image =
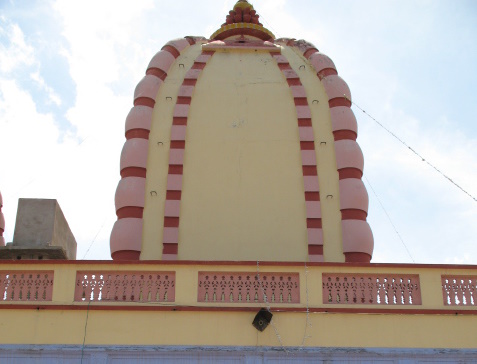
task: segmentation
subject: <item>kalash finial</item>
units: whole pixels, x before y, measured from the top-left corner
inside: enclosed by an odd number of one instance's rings
[[[259,16],[250,3],[246,0],[238,0],[234,6],[233,10],[230,10],[226,17],[226,20],[219,30],[212,34],[211,39],[218,40],[222,40],[235,35],[250,35],[265,41],[272,39],[274,39],[274,35],[261,24],[259,20]]]
[[[237,0],[239,1],[235,4],[234,9],[237,7],[239,7],[243,9],[247,8],[251,8],[249,9],[253,10],[253,5],[252,5],[246,0]]]
[[[259,16],[256,12],[251,4],[246,0],[239,0],[234,6],[233,10],[230,11],[226,18],[226,24],[241,23],[250,23],[254,24],[263,25],[259,21]]]

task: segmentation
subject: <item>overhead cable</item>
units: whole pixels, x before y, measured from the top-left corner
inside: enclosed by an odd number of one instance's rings
[[[401,241],[413,263],[415,263],[415,261],[412,256],[409,250],[402,237],[398,231],[396,227],[392,221],[390,216],[387,212],[385,208],[377,194],[367,178],[364,175],[364,177],[366,181],[376,198],[387,217],[394,230]]]
[[[390,134],[413,153],[417,156],[424,162],[425,162],[442,176],[449,181],[475,201],[477,202],[477,198],[463,188],[435,166],[426,159],[414,149],[405,142],[390,130],[387,128],[375,118],[368,113],[362,108],[357,104],[345,95],[343,96],[365,114]]]

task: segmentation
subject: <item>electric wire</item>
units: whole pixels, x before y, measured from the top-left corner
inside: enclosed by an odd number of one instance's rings
[[[368,179],[364,176],[365,179],[370,188],[384,212],[393,228],[397,235],[401,241],[407,253],[411,259],[414,264],[416,262],[415,261],[410,252],[401,235],[398,231],[392,220],[390,216],[387,212],[383,204],[372,186]]]
[[[257,259],[257,279],[260,287],[262,291],[263,298],[266,305],[266,308],[269,313],[273,313],[271,311],[271,307],[267,299],[267,297],[261,281],[260,278],[259,262]],[[274,322],[272,317],[271,324],[274,330],[276,336],[281,346],[281,347],[288,356],[288,351],[286,347],[284,345],[282,339]]]
[[[309,305],[308,284],[308,268],[305,260],[304,266],[305,270],[305,283],[306,303],[306,315],[305,326],[301,347],[305,346],[305,341],[313,336],[307,335],[307,333],[308,327],[312,327],[312,325],[310,319]]]
[[[435,166],[426,159],[414,149],[400,138],[397,135],[387,128],[375,118],[353,101],[346,95],[343,96],[366,115],[374,121],[386,131],[417,156],[424,162],[425,162],[442,176],[475,201],[477,202],[477,198],[463,188]]]
[[[270,23],[260,14],[259,14],[262,21],[264,25],[268,25],[264,28],[268,29],[273,32],[273,33],[277,39],[281,37],[278,36],[278,32],[277,32],[271,27],[271,23]]]
[[[84,331],[83,344],[82,343],[81,358],[81,364],[83,363],[84,351],[85,343],[87,328],[89,314],[89,310],[91,301],[91,299],[88,304],[86,316]]]
[[[89,252],[92,246],[96,240],[97,237],[102,230],[106,222],[107,218],[105,218],[100,228],[94,237],[88,248],[85,253],[82,259],[83,260],[84,260],[86,256]]]

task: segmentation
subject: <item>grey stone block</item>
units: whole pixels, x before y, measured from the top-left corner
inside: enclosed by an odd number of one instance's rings
[[[13,243],[6,246],[0,254],[5,259],[5,254],[19,257],[27,259],[76,259],[77,244],[57,200],[51,199],[23,199],[19,199],[15,228],[13,239]],[[10,250],[10,254],[5,250]]]

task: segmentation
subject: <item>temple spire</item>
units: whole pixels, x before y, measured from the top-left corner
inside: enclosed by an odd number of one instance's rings
[[[251,8],[253,11],[253,5],[251,4],[246,0],[240,0],[235,4],[234,8],[239,7],[243,9],[246,8]]]
[[[269,41],[275,38],[275,36],[268,29],[264,28],[262,23],[259,20],[260,17],[257,13],[252,4],[245,0],[239,0],[234,6],[233,10],[230,10],[226,17],[225,23],[222,24],[220,29],[217,30],[210,38],[214,40],[222,40],[234,35],[248,35],[265,41]]]
[[[259,21],[259,16],[254,9],[252,5],[245,0],[239,0],[234,6],[233,10],[229,11],[229,13],[226,17],[226,21],[224,25],[228,24],[239,23],[250,23],[254,24],[263,25]]]

